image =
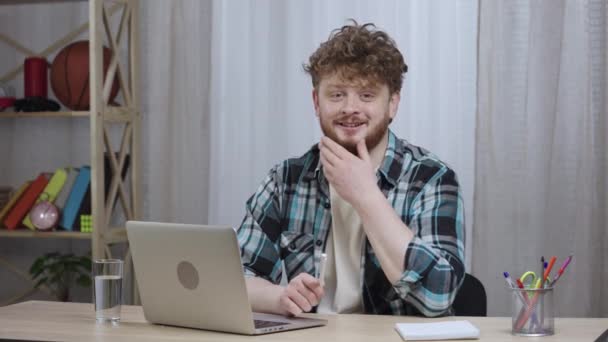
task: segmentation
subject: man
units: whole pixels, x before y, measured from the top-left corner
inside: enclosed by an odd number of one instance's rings
[[[320,312],[439,316],[451,314],[451,305],[464,277],[464,210],[455,172],[427,151],[397,138],[388,128],[398,109],[403,76],[407,69],[404,59],[391,38],[372,24],[360,25],[354,22],[333,32],[329,40],[321,45],[304,68],[312,77],[314,107],[324,135],[320,142],[299,158],[287,160],[273,168],[256,192],[247,202],[247,211],[238,233],[250,301],[255,311],[294,315],[314,311]],[[316,279],[322,252],[327,254],[327,270],[324,279]],[[284,263],[288,283],[286,287],[280,286]]]

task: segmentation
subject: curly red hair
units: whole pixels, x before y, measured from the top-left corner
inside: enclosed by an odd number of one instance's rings
[[[391,94],[400,92],[403,81],[403,75],[407,72],[408,68],[401,53],[397,48],[395,42],[384,32],[376,29],[375,25],[371,23],[359,25],[353,19],[351,24],[332,31],[329,39],[321,45],[309,58],[309,64],[304,64],[304,70],[311,75],[313,85],[316,90],[322,77],[338,72],[342,78],[348,81],[358,81],[363,80],[372,84],[382,83],[387,85]]]

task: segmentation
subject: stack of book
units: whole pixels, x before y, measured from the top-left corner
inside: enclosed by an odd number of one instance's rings
[[[0,226],[10,230],[21,228],[36,230],[29,217],[29,213],[33,206],[42,201],[48,201],[54,204],[60,212],[60,216],[57,228],[69,231],[78,231],[91,232],[92,227],[88,225],[81,231],[81,216],[90,217],[91,213],[91,194],[90,190],[91,176],[91,168],[85,165],[79,168],[59,168],[51,173],[42,172],[33,180],[28,180],[23,184],[7,199],[5,204],[0,207]],[[104,174],[105,174],[105,194],[107,195],[109,189],[111,177],[111,171],[108,158],[106,154]],[[128,169],[129,159],[127,154],[121,176],[124,178]]]

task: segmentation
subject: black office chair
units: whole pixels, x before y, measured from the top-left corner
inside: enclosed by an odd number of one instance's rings
[[[487,298],[485,289],[480,280],[470,274],[466,273],[463,284],[459,290],[452,305],[452,307],[456,316],[487,316]]]

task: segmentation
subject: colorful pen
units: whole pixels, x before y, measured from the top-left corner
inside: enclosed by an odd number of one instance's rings
[[[543,275],[548,266],[548,262],[545,261],[543,265],[543,269],[540,275]],[[541,279],[539,278],[536,285],[537,288],[540,288],[540,285]],[[545,288],[547,285],[547,281],[549,281],[550,277],[546,278],[544,286]]]
[[[515,324],[515,329],[518,330],[523,327],[530,316],[534,319],[535,311],[535,307],[539,299],[540,293],[536,292],[533,298],[529,298],[529,304],[525,310],[520,311],[517,320]],[[556,261],[556,257],[554,255],[550,260],[545,269],[544,262],[543,264],[544,272],[542,276],[541,282],[537,288],[541,288],[545,285],[545,281],[549,279],[550,272]],[[551,288],[561,276],[571,261],[573,256],[571,254],[564,262],[558,271],[558,274],[554,278],[549,284]],[[541,310],[541,315],[544,313]],[[543,321],[541,316],[541,322]]]
[[[545,271],[542,279],[540,285],[536,288],[541,288],[543,287],[546,280],[548,278],[552,268],[553,267],[556,260],[556,256],[552,256],[547,267]]]
[[[503,277],[504,275],[505,280],[511,289],[515,289],[518,287],[523,290],[523,283],[518,279],[516,280],[518,285],[515,285],[510,277],[509,273],[507,272],[503,272]],[[528,300],[527,299],[527,294],[524,292],[522,295],[522,291],[517,291],[518,295],[520,299],[524,305],[527,305]]]
[[[559,270],[558,269],[558,273],[554,279],[550,284],[551,288],[561,276],[564,272],[566,268],[569,264],[571,261],[573,257],[573,255],[570,255],[563,263]]]
[[[518,330],[523,327],[530,316],[535,314],[534,309],[539,299],[539,293],[537,292],[534,296],[529,302],[530,305],[527,308],[523,313],[520,312],[519,318],[516,323],[516,329]],[[549,275],[554,264],[556,260],[556,256],[552,256],[539,284],[538,281],[536,288],[540,289],[544,287],[544,284]]]
[[[503,275],[509,287],[513,288],[517,288],[516,287],[511,278],[508,272],[503,272]]]
[[[544,273],[546,268],[546,262],[544,256],[541,256],[541,272],[539,274],[541,277]]]
[[[520,279],[515,280],[517,281],[517,285],[520,289],[524,289],[525,287],[523,283]],[[527,299],[527,294],[528,293],[524,292],[524,295]]]
[[[527,308],[529,304],[529,298],[526,292],[524,291],[517,291],[518,297],[522,303],[524,305],[523,306],[520,312],[519,316],[521,316],[525,310],[526,306]],[[516,288],[511,279],[508,272],[503,272],[505,279],[510,286],[514,289]],[[524,289],[524,285],[519,278],[517,280],[516,278],[517,286],[520,289]],[[538,324],[538,320],[535,313],[533,313],[532,318],[532,324]]]

